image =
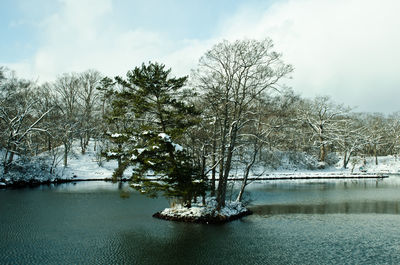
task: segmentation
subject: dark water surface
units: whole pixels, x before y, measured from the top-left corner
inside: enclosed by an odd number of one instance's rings
[[[168,206],[168,202],[164,198],[150,199],[130,190],[129,199],[121,199],[118,185],[104,182],[64,184],[53,187],[41,187],[32,189],[0,190],[0,264],[400,264],[400,178],[392,177],[384,180],[332,181],[288,181],[255,183],[250,186],[246,196],[255,214],[224,225],[205,225],[170,222],[152,218],[151,214]]]

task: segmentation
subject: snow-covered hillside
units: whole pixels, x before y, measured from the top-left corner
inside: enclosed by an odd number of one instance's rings
[[[71,180],[102,180],[111,179],[114,170],[117,166],[116,160],[107,161],[99,156],[99,146],[97,146],[97,151],[95,151],[95,142],[91,140],[85,154],[81,153],[78,140],[73,145],[71,154],[68,159],[68,166],[64,167],[60,158],[56,168],[53,174],[48,174],[48,167],[44,167],[41,163],[45,163],[46,153],[31,161],[19,161],[16,163],[19,170],[12,172],[5,177],[5,181],[8,185],[14,182],[32,182],[36,183]],[[364,162],[363,158],[357,157],[353,158],[349,164],[347,169],[342,169],[342,161],[340,160],[335,166],[317,170],[305,169],[303,164],[299,165],[289,161],[287,156],[280,154],[276,156],[283,159],[280,163],[284,166],[278,166],[277,169],[268,168],[261,166],[255,167],[253,173],[250,178],[274,177],[278,178],[288,176],[293,178],[306,176],[325,177],[331,175],[349,175],[353,173],[363,174],[365,173],[372,174],[376,173],[381,174],[390,173],[395,174],[400,173],[400,159],[393,156],[378,157],[378,165],[375,165],[375,157],[367,157]],[[239,167],[232,170],[232,178],[241,178],[243,170]],[[128,168],[124,174],[124,178],[129,178],[131,174],[132,170]],[[306,158],[295,158],[303,163]],[[60,146],[59,154],[63,153],[62,146]],[[5,186],[4,181],[0,185]]]
[[[99,156],[98,150],[95,152],[95,145],[94,141],[90,141],[86,153],[82,155],[80,148],[79,142],[75,141],[72,146],[72,151],[68,158],[68,163],[67,167],[64,167],[62,162],[63,146],[58,147],[57,154],[58,152],[56,166],[51,175],[49,171],[50,169],[49,163],[52,158],[47,152],[42,154],[30,161],[24,161],[17,158],[15,162],[15,168],[6,175],[4,179],[7,184],[22,183],[32,183],[36,184],[40,183],[59,182],[73,180],[104,180],[112,178],[112,174],[117,165],[117,161],[107,161]],[[132,171],[128,169],[123,176],[128,178]],[[0,169],[1,173],[3,171],[1,167]]]
[[[360,157],[356,157],[349,163],[347,171],[351,171],[352,168],[354,168],[354,172],[358,172],[381,173],[400,173],[400,160],[398,157],[389,155],[390,156],[382,156],[378,157],[378,165],[376,165],[375,157],[366,157],[364,165],[364,159]],[[340,169],[343,165],[342,160],[335,166]]]
[[[73,155],[69,156],[68,165],[65,169],[61,163],[58,168],[61,173],[61,178],[65,179],[86,180],[92,180],[111,179],[113,171],[117,166],[117,161],[114,160],[106,161],[105,158],[101,158],[99,154],[99,150],[95,150],[95,146],[94,141],[90,141],[86,153],[84,154],[81,153],[79,143],[74,141],[73,148]],[[123,177],[129,178],[131,174],[131,170],[127,169]]]

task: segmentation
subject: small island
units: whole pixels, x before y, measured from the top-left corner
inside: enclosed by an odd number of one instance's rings
[[[179,205],[175,206],[171,208],[167,208],[162,211],[156,213],[152,216],[161,219],[176,221],[195,223],[210,224],[220,224],[239,219],[240,218],[252,214],[252,212],[248,209],[240,202],[227,202],[225,206],[221,209],[217,211],[217,202],[215,198],[208,198],[205,204],[200,203],[198,204],[191,205],[191,207],[186,207]]]

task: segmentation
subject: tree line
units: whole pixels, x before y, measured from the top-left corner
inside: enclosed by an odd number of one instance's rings
[[[276,52],[270,38],[261,41],[251,40],[224,41],[215,45],[200,58],[198,65],[189,76],[173,77],[170,70],[162,64],[151,62],[128,71],[125,77],[106,77],[94,69],[79,73],[64,73],[53,82],[39,85],[32,81],[18,78],[14,72],[4,67],[0,68],[0,137],[3,179],[11,170],[17,170],[16,161],[34,159],[40,154],[47,154],[47,169],[51,175],[57,165],[62,163],[66,168],[73,141],[79,142],[82,155],[86,152],[90,141],[94,141],[99,163],[104,159],[115,159],[119,163],[113,175],[116,179],[121,178],[128,167],[133,167],[132,187],[153,197],[161,192],[168,197],[179,197],[186,206],[199,197],[205,199],[206,191],[217,197],[218,207],[224,207],[228,181],[234,169],[244,178],[237,200],[241,200],[250,175],[254,173],[252,169],[269,161],[270,154],[276,151],[301,153],[315,158],[315,167],[324,167],[336,161],[332,157],[339,154],[343,161],[343,167],[348,167],[353,157],[374,156],[377,164],[379,155],[396,155],[399,151],[400,114],[358,113],[349,107],[336,103],[328,96],[318,96],[311,99],[303,98],[292,89],[284,86],[284,82],[294,70],[292,66],[284,62],[281,54]]]

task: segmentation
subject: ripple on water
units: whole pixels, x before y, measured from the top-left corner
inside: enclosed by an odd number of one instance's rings
[[[134,192],[129,199],[120,199],[118,190],[107,189],[73,192],[59,192],[54,189],[31,189],[0,192],[0,264],[269,264],[400,264],[400,216],[396,214],[397,200],[388,200],[388,195],[383,196],[384,200],[365,200],[363,196],[351,205],[343,206],[343,189],[320,189],[318,184],[300,190],[276,189],[273,195],[267,193],[265,198],[271,198],[271,204],[261,208],[259,213],[225,225],[208,225],[176,223],[155,219],[150,216],[168,205],[163,198],[154,200],[141,196]],[[310,193],[311,199],[305,195]],[[358,186],[355,192],[360,192]]]

